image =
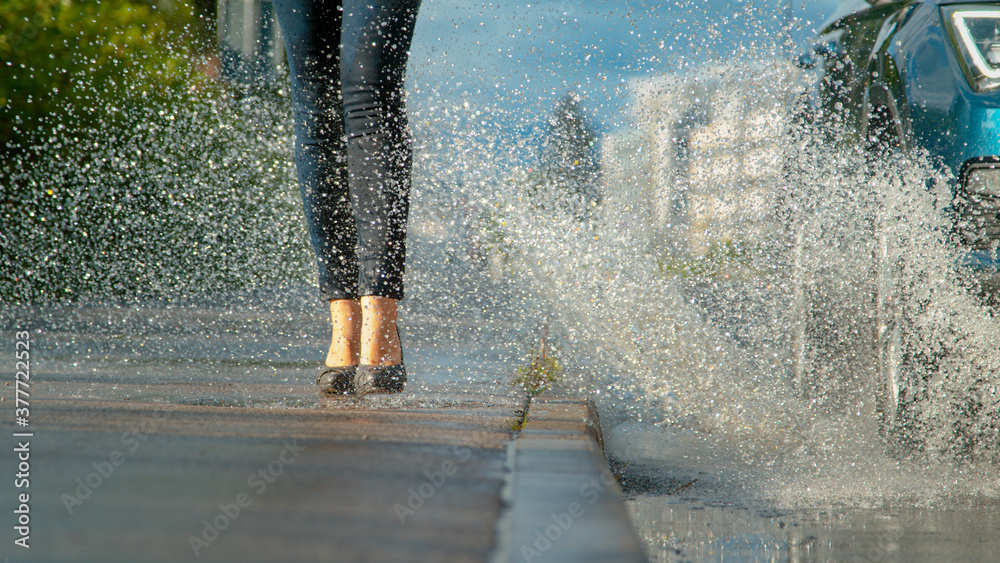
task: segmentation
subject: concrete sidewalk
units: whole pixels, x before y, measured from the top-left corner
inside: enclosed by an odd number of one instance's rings
[[[7,311],[0,337],[10,344],[25,334],[31,339],[30,425],[15,426],[13,375],[0,389],[0,424],[6,436],[0,469],[8,485],[0,487],[0,526],[7,531],[0,555],[12,561],[633,561],[645,558],[602,454],[595,409],[585,400],[554,396],[529,402],[523,390],[511,385],[512,357],[498,348],[518,327],[495,327],[499,334],[485,334],[482,321],[407,314],[403,334],[410,380],[401,395],[332,400],[319,394],[312,378],[328,342],[319,336],[329,331],[328,319],[318,310],[263,306],[237,311],[203,305],[126,307],[68,306]],[[30,550],[14,545],[17,494],[30,492]],[[30,442],[30,488],[15,488],[18,440]],[[12,345],[0,350],[0,360],[13,367]],[[30,438],[14,438],[16,432],[31,432]]]
[[[421,397],[325,401],[320,408],[266,408],[154,402],[142,400],[64,398],[81,392],[68,383],[58,387],[41,382],[32,388],[30,549],[17,548],[10,537],[2,553],[15,561],[643,561],[642,547],[630,523],[620,493],[604,462],[595,410],[588,401],[563,397],[532,400],[524,420],[525,398],[508,392],[461,397],[452,393],[450,406]],[[4,529],[11,533],[15,500],[11,486],[2,489]],[[197,396],[195,388],[150,390],[157,396]],[[5,415],[3,425],[7,437],[21,430]],[[14,475],[11,454],[3,456],[5,474]],[[12,387],[4,387],[4,406],[12,403]],[[210,390],[218,402],[225,402],[225,391]],[[306,396],[312,389],[295,389]]]

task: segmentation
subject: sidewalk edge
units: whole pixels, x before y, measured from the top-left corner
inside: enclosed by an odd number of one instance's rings
[[[524,424],[508,450],[508,479],[501,496],[506,507],[497,524],[497,542],[493,563],[548,561],[586,562],[591,561],[648,561],[643,546],[630,519],[620,487],[610,472],[605,458],[597,408],[590,399],[552,394],[544,394],[530,400]]]

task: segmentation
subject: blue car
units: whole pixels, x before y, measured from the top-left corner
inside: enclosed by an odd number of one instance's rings
[[[935,165],[949,169],[956,180],[951,208],[954,221],[954,236],[967,250],[962,263],[977,277],[985,299],[1000,303],[1000,262],[997,251],[1000,240],[1000,28],[1000,1],[903,0],[869,2],[848,0],[821,30],[820,37],[811,52],[799,58],[799,66],[819,70],[818,95],[812,116],[815,122],[835,123],[848,144],[857,144],[880,156],[896,151],[925,150]],[[884,235],[877,232],[874,306],[874,366],[880,390],[876,407],[885,428],[897,427],[914,395],[903,372],[906,359],[901,342],[908,325],[894,293],[889,255]],[[808,378],[800,361],[795,378]]]
[[[947,167],[958,180],[955,205],[957,233],[970,248],[966,265],[990,274],[1000,265],[995,254],[1000,238],[1000,125],[1000,1],[953,2],[933,0],[870,3],[858,0],[842,4],[840,14],[823,27],[819,43],[810,55],[800,57],[800,66],[823,66],[820,84],[821,106],[825,114],[844,116],[859,138],[873,147],[924,148],[938,164]]]

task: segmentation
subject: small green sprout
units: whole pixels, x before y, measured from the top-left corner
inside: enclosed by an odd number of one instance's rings
[[[558,380],[562,372],[562,368],[555,358],[547,354],[544,338],[540,347],[531,349],[529,365],[517,367],[513,383],[522,386],[533,398],[549,388],[552,384]]]

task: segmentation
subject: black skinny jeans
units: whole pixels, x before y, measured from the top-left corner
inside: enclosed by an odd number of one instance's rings
[[[402,299],[406,225],[408,213],[412,157],[404,101],[404,74],[420,0],[274,0],[273,4],[285,42],[291,78],[291,90],[296,139],[295,158],[307,225],[317,258],[321,297],[326,300],[353,299],[368,295]]]

